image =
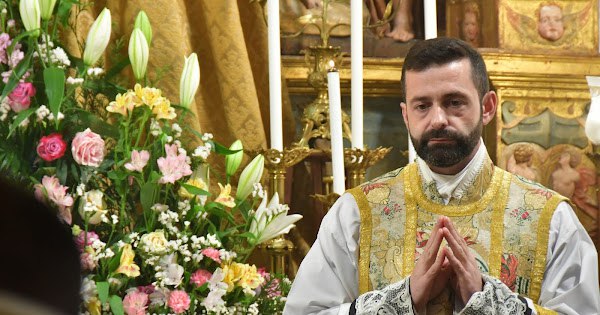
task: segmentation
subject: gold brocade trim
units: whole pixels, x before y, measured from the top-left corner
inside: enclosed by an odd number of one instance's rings
[[[403,279],[411,274],[415,263],[415,257],[416,243],[415,239],[417,226],[417,206],[412,192],[415,191],[414,182],[410,180],[413,170],[417,170],[417,163],[407,165],[408,169],[403,173],[405,195],[406,213],[404,240],[404,247],[402,275]],[[418,190],[420,190],[420,186],[417,186]]]
[[[501,271],[501,260],[503,253],[504,225],[504,211],[507,204],[512,176],[509,172],[504,172],[503,178],[497,201],[495,203],[492,215],[491,228],[491,237],[490,250],[488,259],[489,267],[489,274],[493,277],[499,279]]]
[[[539,218],[537,231],[536,248],[531,279],[532,282],[529,297],[534,301],[538,301],[540,296],[542,282],[545,270],[549,235],[550,222],[554,212],[559,203],[568,200],[564,197],[559,195],[554,195],[546,204]]]
[[[558,314],[558,313],[552,310],[547,309],[540,306],[536,304],[534,304],[534,308],[535,308],[537,314],[540,315],[553,315]]]
[[[422,189],[412,190],[414,189],[409,189],[409,191],[416,191],[416,196],[414,196],[417,204],[428,211],[441,215],[450,216],[466,216],[475,214],[484,210],[494,197],[496,197],[502,183],[503,171],[496,167],[492,176],[490,185],[482,197],[478,200],[470,203],[458,205],[445,205],[434,202],[428,199]],[[407,178],[404,178],[411,184],[407,186],[417,185],[416,187],[420,188],[422,184],[421,178],[418,173],[418,167],[416,163],[407,166]]]
[[[359,290],[359,294],[362,294],[371,290],[371,285],[369,275],[370,258],[372,234],[372,224],[371,209],[367,199],[360,186],[346,191],[353,195],[358,206],[360,214],[360,241],[358,255],[358,270]],[[364,249],[364,254],[360,251]]]

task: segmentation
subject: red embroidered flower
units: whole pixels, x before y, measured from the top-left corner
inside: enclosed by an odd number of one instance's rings
[[[517,274],[516,272],[518,265],[518,261],[516,257],[512,254],[503,254],[501,262],[501,271],[500,280],[510,289],[514,292],[515,291]]]
[[[54,133],[47,136],[41,138],[37,147],[37,152],[40,157],[44,160],[48,162],[61,158],[64,154],[67,146],[66,142],[63,139],[61,134],[57,133]]]
[[[382,183],[374,183],[372,184],[368,184],[362,187],[363,192],[364,194],[368,194],[371,190],[382,187],[384,187],[384,184]]]

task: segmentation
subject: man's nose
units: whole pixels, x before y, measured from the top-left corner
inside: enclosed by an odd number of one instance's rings
[[[432,116],[431,119],[431,127],[435,129],[444,129],[448,124],[447,114],[443,107],[436,105],[434,105],[431,112],[430,112]]]

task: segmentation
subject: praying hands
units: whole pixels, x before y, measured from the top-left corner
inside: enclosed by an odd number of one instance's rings
[[[476,264],[475,259],[463,237],[459,234],[451,220],[447,217],[441,216],[433,228],[430,240],[425,247],[423,252],[416,264],[410,279],[410,289],[412,301],[418,313],[424,313],[428,302],[439,295],[446,286],[450,286],[465,305],[473,294],[482,290],[483,286],[482,276]],[[443,238],[447,240],[448,246],[440,249]]]

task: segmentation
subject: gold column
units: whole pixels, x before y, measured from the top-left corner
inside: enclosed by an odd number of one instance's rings
[[[368,149],[366,146],[364,149],[352,148],[346,148],[344,151],[344,163],[348,173],[347,183],[349,188],[357,187],[365,181],[366,170],[373,165],[385,157],[390,152],[392,148],[387,148],[379,147],[375,149]]]

